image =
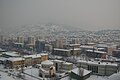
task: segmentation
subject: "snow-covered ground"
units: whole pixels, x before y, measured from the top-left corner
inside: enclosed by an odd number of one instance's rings
[[[102,76],[92,75],[87,79],[85,80],[108,80],[108,77],[106,76]]]
[[[0,79],[1,80],[24,80],[22,79],[21,79],[11,75],[12,76],[8,76],[8,73],[2,72],[0,70],[0,76],[1,74]]]
[[[31,67],[24,68],[24,73],[28,73],[26,74],[21,74],[25,76],[24,79],[22,79],[18,77],[17,78],[17,74],[20,72],[15,70],[10,71],[9,69],[4,69],[4,66],[2,65],[0,65],[0,80],[43,80],[43,78],[39,77],[39,69]],[[120,75],[120,72],[116,74],[114,74],[111,76],[110,77],[106,76],[102,76],[92,75],[88,78],[85,80],[114,80],[112,79],[116,80],[120,80],[120,76],[119,78]],[[70,78],[71,77],[67,76],[61,79],[59,80],[70,80]],[[62,75],[60,76],[65,76],[65,73],[57,73],[57,76]],[[49,80],[51,79],[47,79],[47,78],[44,80]],[[9,75],[9,73],[11,74],[13,75]]]
[[[31,69],[27,69],[23,72],[28,74],[31,75],[32,75],[36,77],[40,78],[39,75],[39,70],[36,68],[29,68]]]
[[[21,79],[21,78],[17,77],[18,75],[17,75],[19,73],[19,71],[13,70],[11,71],[9,69],[4,69],[4,66],[3,65],[0,65],[0,74],[1,76],[0,76],[0,80],[39,80],[39,79],[37,79],[28,75],[21,73],[21,75],[25,76],[24,79]],[[26,72],[31,75],[31,72],[33,76],[38,77],[38,69],[30,67],[24,69],[25,71]],[[10,74],[11,74],[11,75]],[[40,80],[41,80],[41,79]]]

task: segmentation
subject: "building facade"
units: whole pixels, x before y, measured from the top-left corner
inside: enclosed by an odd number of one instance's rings
[[[94,74],[105,76],[109,76],[112,75],[112,74],[117,72],[118,70],[118,65],[114,63],[110,63],[106,62],[108,63],[104,62],[99,62],[91,61],[87,61],[79,60],[78,63],[79,66],[85,69],[92,71],[93,75]]]

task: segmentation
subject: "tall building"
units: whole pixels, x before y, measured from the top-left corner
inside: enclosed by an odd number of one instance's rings
[[[17,42],[20,43],[24,43],[24,37],[23,36],[19,36],[18,38],[17,36]]]
[[[28,36],[28,44],[35,45],[35,37],[34,36],[30,36],[29,38]]]
[[[35,43],[35,46],[36,52],[41,52],[45,50],[45,41],[41,40],[37,40]]]
[[[71,40],[73,41],[70,43],[75,44],[80,44],[80,42],[79,38],[75,38]]]
[[[63,48],[64,43],[62,38],[58,39],[55,41],[55,48]]]

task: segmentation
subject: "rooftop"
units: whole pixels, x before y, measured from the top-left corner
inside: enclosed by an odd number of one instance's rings
[[[75,51],[76,50],[82,50],[79,48],[74,48]],[[73,49],[69,49],[72,50],[73,50]]]
[[[41,54],[36,54],[32,55],[25,55],[24,58],[34,58],[41,57]]]
[[[62,63],[68,65],[70,65],[74,63],[66,62]]]
[[[94,50],[95,53],[98,53],[105,54],[106,52]],[[93,50],[85,50],[88,52],[93,52]]]
[[[73,72],[78,75],[79,75],[79,68],[74,68],[76,69],[70,70]],[[83,76],[87,75],[88,74],[92,72],[84,69],[83,70]]]
[[[79,63],[79,62],[83,63],[92,64],[98,65],[106,65],[113,66],[117,66],[117,64],[116,63],[104,62],[100,62],[100,64],[99,63],[99,61],[89,61],[81,60],[76,61]]]
[[[80,44],[68,44],[71,46],[80,46]]]
[[[71,50],[65,49],[54,48],[54,50],[63,51],[69,51]]]
[[[21,56],[17,53],[19,52],[3,52],[3,54],[14,57],[16,57]]]
[[[81,45],[80,48],[94,48],[94,46],[93,46]]]
[[[61,60],[56,60],[58,59],[52,61],[57,62],[65,62]]]
[[[24,45],[24,43],[20,43],[17,42],[13,44]]]
[[[6,60],[13,61],[20,61],[21,59],[21,61],[26,59],[20,57],[18,58],[9,58]]]
[[[53,63],[53,62],[49,60],[48,60],[41,62],[41,64],[48,65],[54,64]]]

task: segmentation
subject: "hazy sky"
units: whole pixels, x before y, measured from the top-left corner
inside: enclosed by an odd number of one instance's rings
[[[63,24],[70,25],[74,27],[79,27],[83,29],[93,30],[106,29],[120,29],[120,0],[0,0],[0,28],[3,29],[3,28],[9,30],[9,29],[13,29],[13,31],[15,27],[19,27],[22,25],[32,24],[45,23]]]

